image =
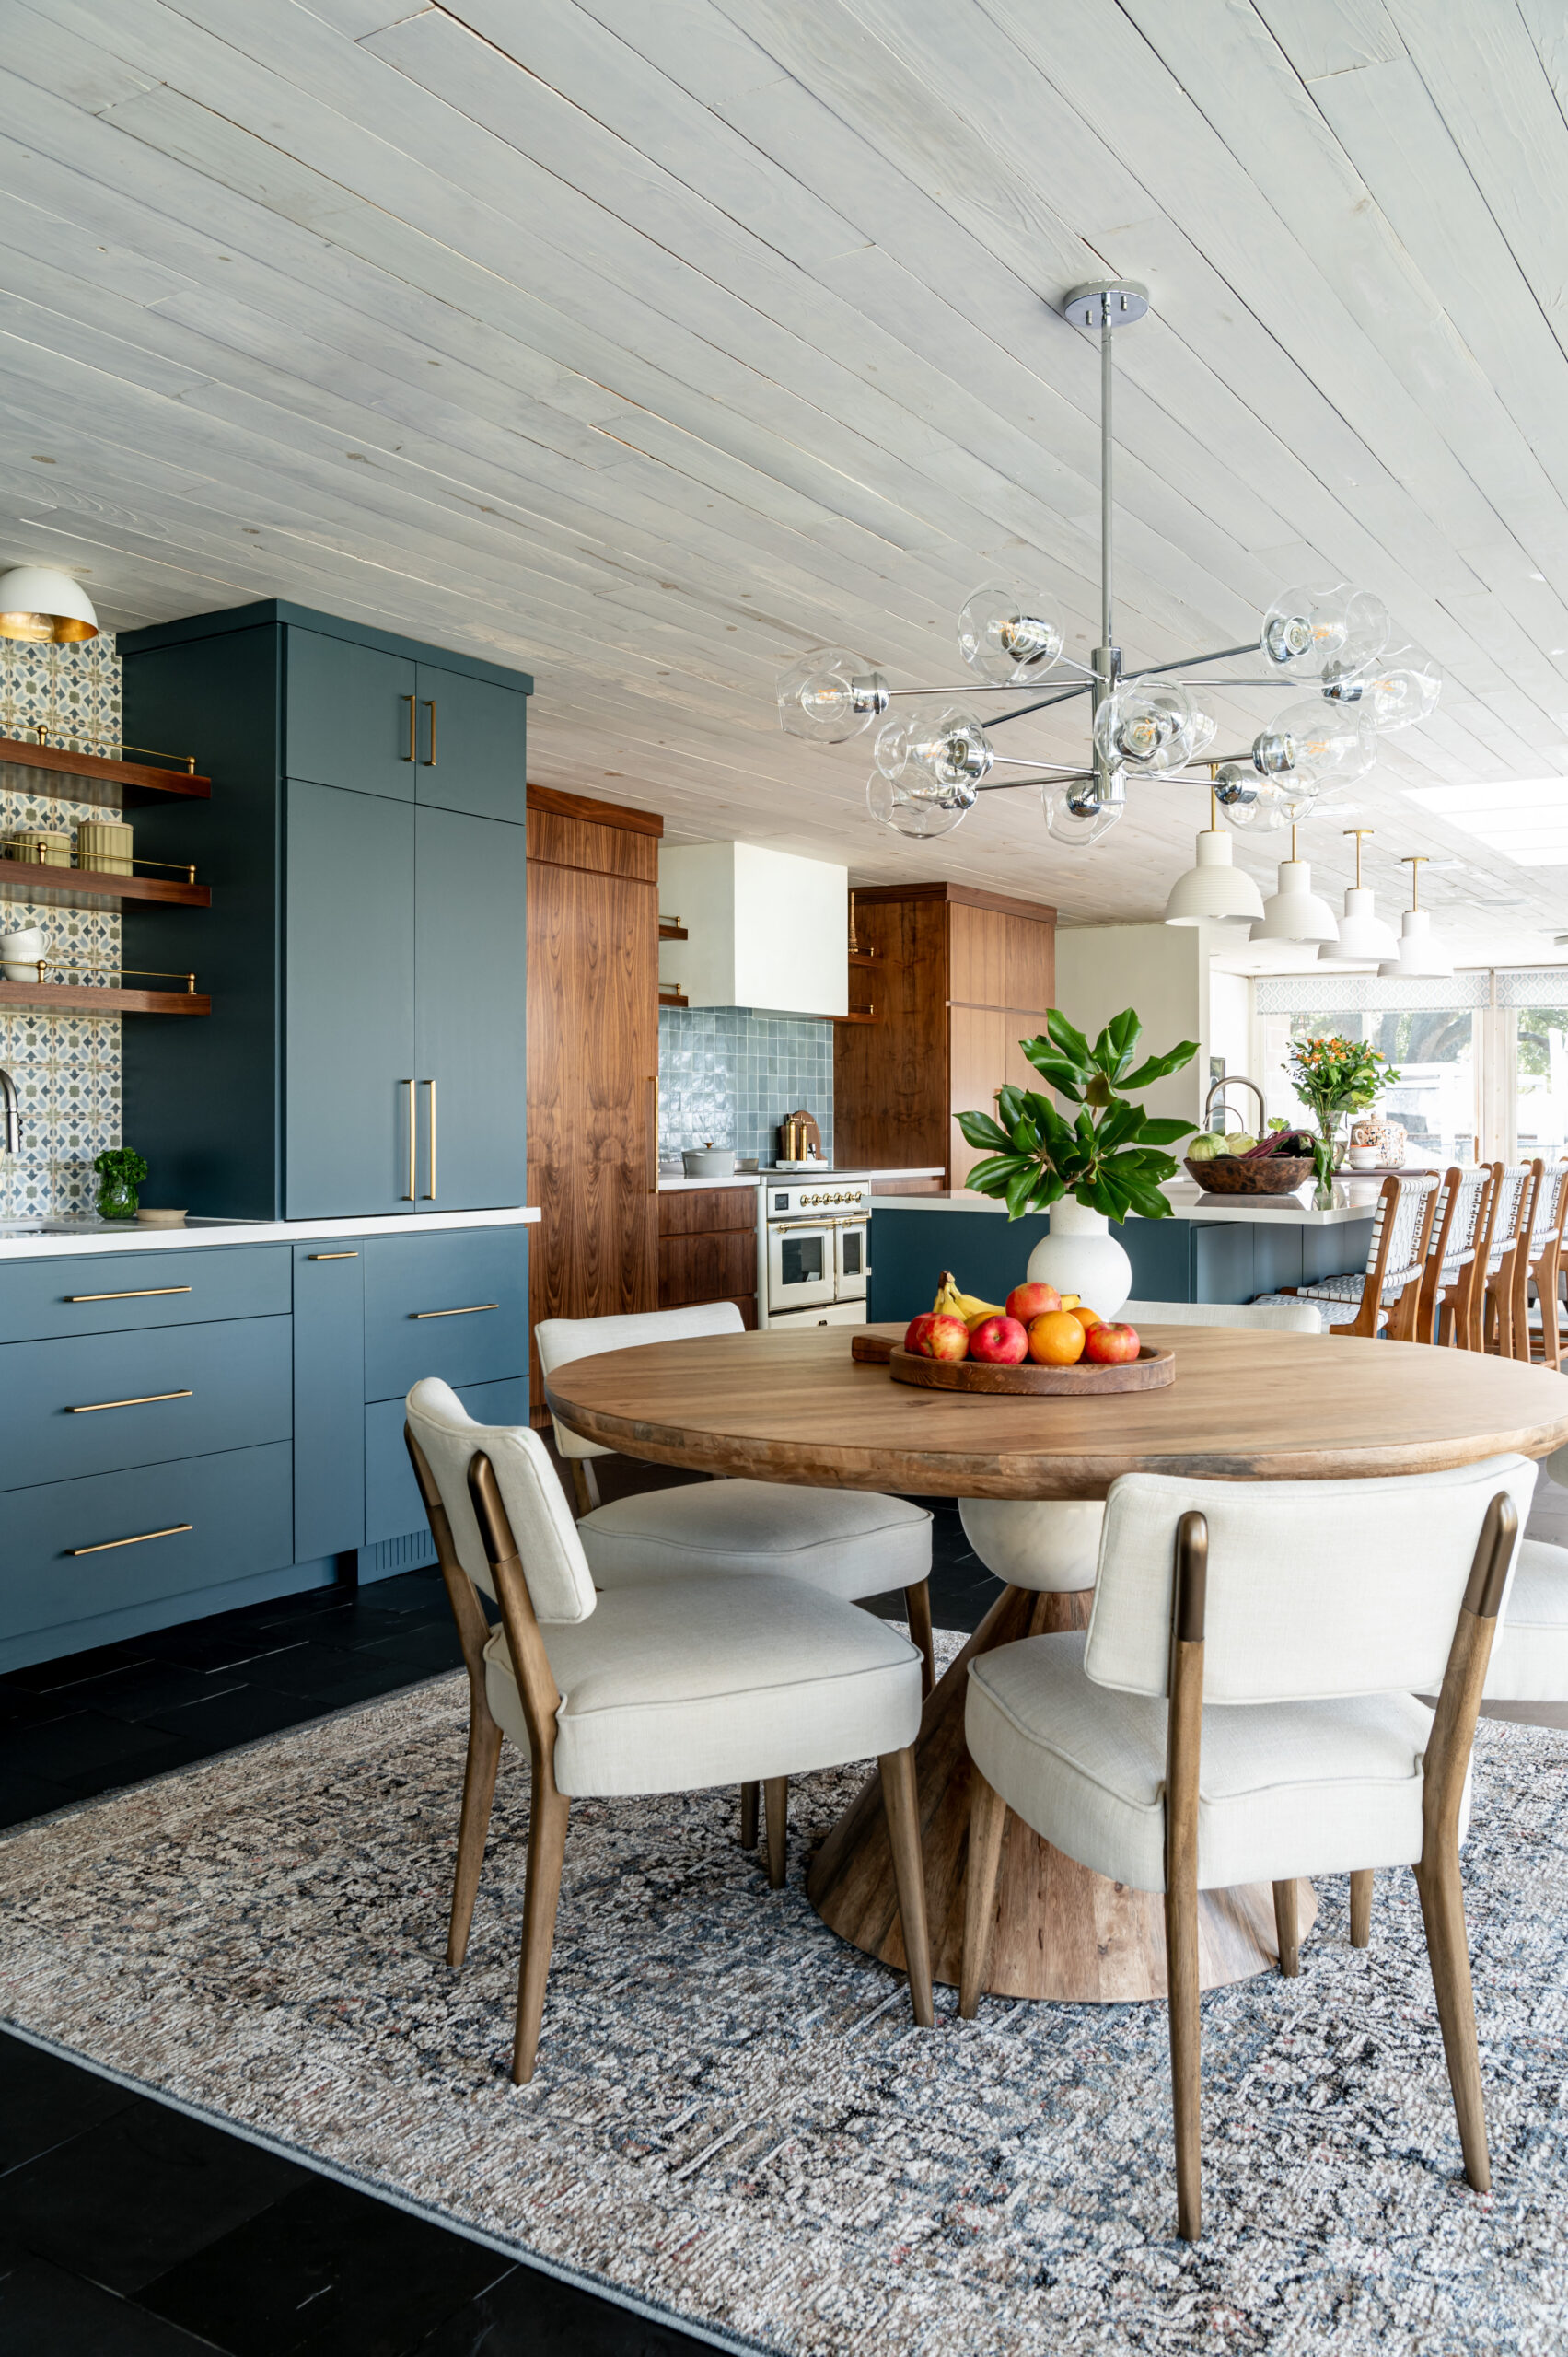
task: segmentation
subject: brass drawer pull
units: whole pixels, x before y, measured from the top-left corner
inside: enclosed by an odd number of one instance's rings
[[[161,1401],[192,1397],[194,1393],[190,1387],[154,1395],[141,1395],[134,1398],[66,1407],[64,1411],[73,1414],[97,1412],[106,1410],[123,1408],[139,1404],[150,1404]]]
[[[70,1557],[80,1557],[157,1539],[193,1531],[193,1525],[185,1523],[114,1540],[65,1550]]]
[[[416,1151],[415,1082],[412,1077],[397,1084],[408,1089],[407,1112],[408,1116],[407,1132],[408,1185],[401,1200],[412,1202],[416,1200]]]
[[[312,1253],[307,1257],[313,1261],[325,1261],[348,1260],[359,1257],[358,1250],[342,1250],[331,1252]]]
[[[429,752],[425,766],[436,766],[436,706],[435,699],[425,700],[424,707],[429,715]]]
[[[66,1303],[82,1303],[191,1294],[193,1289],[191,1285],[174,1285],[161,1287],[138,1289],[64,1296]]]
[[[411,1313],[411,1317],[414,1321],[497,1310],[501,1305],[495,1302],[487,1304],[472,1305],[431,1312]]]
[[[412,764],[416,759],[416,704],[414,696],[410,694],[399,699],[408,703],[408,751],[399,758]]]
[[[430,1078],[422,1083],[428,1090],[428,1184],[424,1200],[434,1202],[436,1198],[437,1112],[436,1079]]]

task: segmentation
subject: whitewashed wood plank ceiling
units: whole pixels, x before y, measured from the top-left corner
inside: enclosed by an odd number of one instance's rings
[[[953,614],[974,584],[1001,571],[1034,586],[1065,615],[1071,653],[1093,644],[1098,576],[1097,351],[1053,307],[1072,283],[1112,271],[1149,281],[1154,315],[1119,340],[1119,636],[1131,665],[1245,637],[1276,588],[1319,575],[1366,582],[1450,670],[1442,708],[1302,841],[1326,886],[1351,873],[1342,826],[1375,826],[1367,878],[1397,908],[1402,852],[1434,854],[1427,893],[1462,955],[1542,958],[1568,923],[1568,869],[1524,869],[1406,798],[1408,789],[1568,774],[1568,19],[1552,0],[4,0],[0,15],[0,556],[77,571],[114,626],[280,595],[533,670],[535,778],[660,810],[675,840],[734,834],[846,862],[862,882],[933,872],[1053,900],[1073,921],[1156,915],[1206,808],[1198,783],[1134,785],[1129,819],[1087,854],[1050,842],[1033,794],[990,795],[956,834],[926,848],[882,834],[865,816],[865,741],[822,755],[778,734],[771,692],[778,664],[823,639],[854,645],[902,684],[957,677]],[[1019,725],[1007,749],[1060,760],[1081,744],[1082,705]],[[1283,699],[1235,691],[1226,720],[1248,735]],[[1260,876],[1284,847],[1276,837],[1237,847]]]

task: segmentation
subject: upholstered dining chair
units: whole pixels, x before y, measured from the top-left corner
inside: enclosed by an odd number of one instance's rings
[[[1568,1159],[1546,1164],[1542,1185],[1538,1196],[1534,1222],[1516,1308],[1516,1324],[1527,1339],[1527,1354],[1549,1367],[1560,1368],[1562,1355],[1562,1306],[1560,1293],[1564,1224],[1568,1217]],[[1535,1294],[1533,1307],[1528,1295]]]
[[[1365,1271],[1328,1278],[1257,1297],[1257,1306],[1272,1306],[1290,1299],[1320,1305],[1323,1330],[1335,1336],[1384,1336],[1394,1341],[1416,1339],[1418,1308],[1439,1183],[1430,1172],[1404,1178],[1390,1176],[1384,1178],[1375,1211]]]
[[[1249,1484],[1129,1474],[1111,1486],[1088,1631],[1036,1636],[981,1655],[970,1662],[964,1729],[973,1766],[959,2013],[972,2018],[985,1987],[1005,1810],[1009,1805],[1042,1838],[1093,1872],[1165,1898],[1179,2235],[1201,2233],[1198,1891],[1267,1880],[1273,1884],[1283,1969],[1296,1965],[1296,1878],[1377,1864],[1413,1865],[1468,2179],[1482,2192],[1491,2183],[1458,1852],[1469,1818],[1468,1771],[1481,1689],[1535,1469],[1524,1457],[1503,1457],[1455,1471],[1403,1479]],[[1314,1531],[1312,1577],[1293,1571],[1302,1528]],[[1414,1699],[1417,1690],[1438,1692],[1435,1714]]]
[[[535,2069],[572,1797],[659,1794],[757,1779],[769,1793],[769,1840],[782,1881],[784,1821],[772,1797],[790,1775],[878,1756],[914,2020],[933,2023],[929,1948],[912,1747],[923,1708],[919,1654],[891,1625],[803,1582],[760,1575],[743,1582],[698,1570],[606,1593],[597,1591],[569,1508],[542,1440],[529,1430],[475,1424],[445,1382],[426,1378],[407,1395],[405,1436],[458,1623],[470,1684],[470,1727],[447,1956],[457,1968],[466,1952],[504,1736],[529,1751],[532,1777],[524,1920],[512,2076],[520,2084]],[[499,1606],[502,1625],[492,1630],[481,1596]]]
[[[1544,1174],[1545,1164],[1539,1159],[1527,1164],[1500,1167],[1499,1205],[1487,1260],[1482,1312],[1483,1348],[1500,1356],[1529,1358],[1527,1329],[1520,1332],[1516,1324],[1516,1298],[1524,1295],[1527,1284],[1527,1255],[1537,1201]]]

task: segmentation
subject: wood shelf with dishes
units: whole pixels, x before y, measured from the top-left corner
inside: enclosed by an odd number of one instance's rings
[[[850,989],[853,999],[854,976],[855,970],[886,970],[886,961],[876,948],[863,946],[859,940],[855,919],[855,894],[852,890],[848,897],[848,941],[847,963],[851,970]],[[864,1006],[851,1005],[844,1015],[829,1018],[837,1025],[860,1026],[881,1026],[886,1021],[874,997],[870,1004]]]
[[[33,826],[16,828],[0,846],[0,900],[58,907],[87,905],[122,910],[127,903],[210,908],[211,888],[197,882],[194,865],[134,859],[129,830],[92,821],[99,839],[78,865],[90,822],[83,820],[76,851],[71,848],[69,832]],[[0,919],[6,951],[0,981],[0,1005],[50,1013],[207,1015],[211,998],[196,990],[195,973],[145,970],[51,955],[39,929],[7,935]],[[194,757],[154,756],[183,766],[159,769],[146,763],[86,753],[70,745],[51,745],[41,727],[36,740],[0,737],[0,780],[39,799],[87,803],[99,808],[145,807],[163,797],[209,800],[211,781],[195,771]],[[52,975],[92,974],[92,981],[48,980]],[[138,983],[181,982],[180,989],[142,988]],[[148,749],[121,746],[121,753]]]

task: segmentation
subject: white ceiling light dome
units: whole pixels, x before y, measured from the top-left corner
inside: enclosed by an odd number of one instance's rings
[[[94,608],[82,586],[70,575],[52,568],[24,565],[11,568],[0,575],[0,636],[34,644],[83,642],[98,635],[99,626]]]
[[[1277,892],[1265,902],[1262,921],[1251,927],[1251,940],[1322,945],[1338,945],[1339,926],[1328,901],[1312,891],[1310,865],[1296,858],[1295,827],[1292,828],[1292,858],[1279,862]]]
[[[1426,855],[1405,855],[1404,863],[1412,867],[1412,905],[1402,913],[1400,934],[1395,957],[1379,965],[1379,976],[1393,979],[1444,979],[1453,976],[1453,961],[1438,936],[1432,933],[1430,912],[1419,908],[1419,866],[1426,862]]]
[[[1205,922],[1248,923],[1260,922],[1264,913],[1262,899],[1254,878],[1233,865],[1231,836],[1218,825],[1211,795],[1211,826],[1196,835],[1196,865],[1175,880],[1167,899],[1163,921],[1169,925],[1196,925]]]
[[[1362,883],[1362,841],[1374,831],[1365,827],[1342,830],[1354,839],[1356,846],[1356,870],[1354,885],[1347,888],[1344,898],[1344,912],[1339,926],[1338,948],[1319,947],[1319,958],[1325,961],[1348,959],[1389,961],[1398,958],[1398,944],[1391,926],[1376,916],[1374,891]]]

